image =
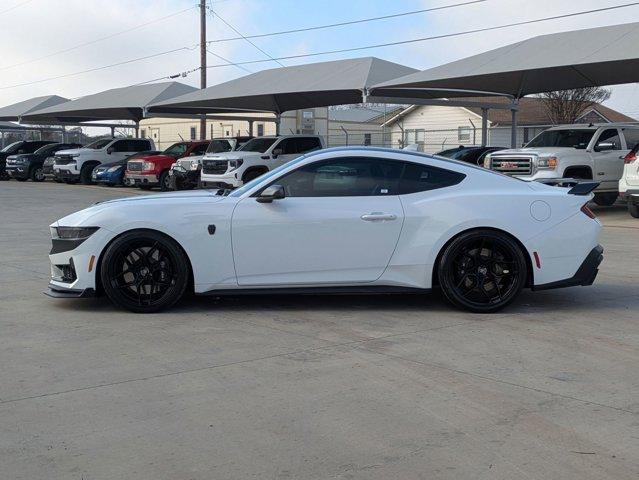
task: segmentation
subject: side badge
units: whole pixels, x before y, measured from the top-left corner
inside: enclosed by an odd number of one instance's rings
[[[208,225],[208,232],[210,235],[214,235],[216,230],[216,229],[215,225]]]

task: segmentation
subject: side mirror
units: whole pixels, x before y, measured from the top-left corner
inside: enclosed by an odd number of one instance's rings
[[[111,154],[114,152],[114,146],[113,148],[112,146],[107,148],[106,153],[110,155]]]
[[[594,149],[597,152],[601,152],[614,150],[615,148],[615,144],[610,142],[599,142],[601,143],[597,143]]]
[[[277,148],[272,151],[272,157],[275,158],[276,158],[283,153],[283,150],[281,148]]]
[[[260,195],[257,198],[257,202],[262,203],[272,203],[276,199],[281,199],[285,198],[285,192],[284,188],[280,185],[271,185],[262,191]]]

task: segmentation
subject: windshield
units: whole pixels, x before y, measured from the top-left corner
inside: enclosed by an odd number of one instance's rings
[[[18,142],[11,143],[1,150],[1,152],[6,153],[14,153],[17,149],[22,143],[22,141],[18,141]]]
[[[594,135],[595,130],[579,129],[568,129],[564,130],[547,130],[541,133],[528,143],[525,147],[532,147],[536,148],[545,147],[557,147],[580,148],[585,149]]]
[[[262,137],[252,139],[245,144],[237,150],[264,153],[277,141],[277,138],[266,138]]]
[[[162,152],[163,154],[173,156],[179,156],[183,155],[186,151],[188,146],[188,144],[184,143],[177,143],[172,145]]]
[[[59,144],[48,144],[44,146],[41,147],[34,152],[36,154],[46,154],[57,149],[59,149]]]
[[[303,155],[280,166],[246,183],[241,187],[233,191],[228,197],[238,197],[242,195],[246,192],[250,190],[260,183],[273,177],[283,170],[293,165],[298,163],[307,157]]]
[[[99,149],[103,148],[113,140],[111,139],[101,139],[93,142],[87,145],[83,148],[94,149]]]
[[[212,140],[207,148],[206,153],[218,153],[231,151],[232,147],[229,141],[225,140]]]

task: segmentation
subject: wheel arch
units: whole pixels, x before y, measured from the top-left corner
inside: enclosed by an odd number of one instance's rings
[[[261,173],[259,174],[261,175],[269,171],[269,168],[265,165],[255,165],[247,168],[242,174],[242,178],[243,182],[247,174],[257,171]]]
[[[520,248],[526,261],[527,271],[527,277],[524,287],[529,287],[534,285],[534,273],[532,265],[532,260],[527,248],[525,246],[516,236],[509,232],[499,228],[491,227],[472,227],[458,232],[446,241],[439,250],[432,268],[431,277],[431,282],[432,286],[439,286],[438,269],[443,254],[446,249],[455,239],[464,234],[475,231],[482,230],[488,230],[504,234],[514,241]]]
[[[188,253],[181,244],[181,243],[172,236],[160,230],[152,228],[131,228],[118,233],[105,244],[100,253],[97,259],[95,271],[95,292],[100,295],[104,293],[101,277],[101,266],[105,253],[111,244],[124,235],[133,232],[151,232],[162,235],[176,244],[184,254],[188,261],[189,277],[189,283],[187,287],[192,293],[194,286],[194,273],[191,259]]]
[[[593,179],[593,172],[592,167],[585,165],[572,165],[565,168],[563,177],[570,178],[570,172],[575,171],[586,173],[586,178]],[[581,177],[574,177],[577,178],[583,178]]]

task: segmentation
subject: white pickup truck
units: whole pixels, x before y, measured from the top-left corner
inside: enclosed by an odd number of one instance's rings
[[[258,177],[266,172],[308,152],[324,148],[324,143],[322,137],[314,135],[284,135],[282,136],[265,136],[253,138],[235,151],[220,153],[207,153],[202,160],[201,185],[205,187],[232,189],[238,187],[251,180]]]
[[[130,156],[140,152],[154,150],[155,146],[153,140],[145,138],[109,138],[98,140],[82,148],[57,151],[54,157],[53,171],[56,180],[74,183],[79,181],[83,184],[89,184],[93,183],[91,174],[94,168],[102,163],[110,163],[125,159]]]
[[[553,127],[539,134],[522,148],[502,150],[488,154],[484,161],[484,167],[526,180],[540,180],[564,178],[592,179],[600,183],[595,192],[594,201],[599,205],[613,205],[619,194],[619,181],[622,177],[624,166],[624,157],[639,140],[639,125],[609,124],[578,124]]]

